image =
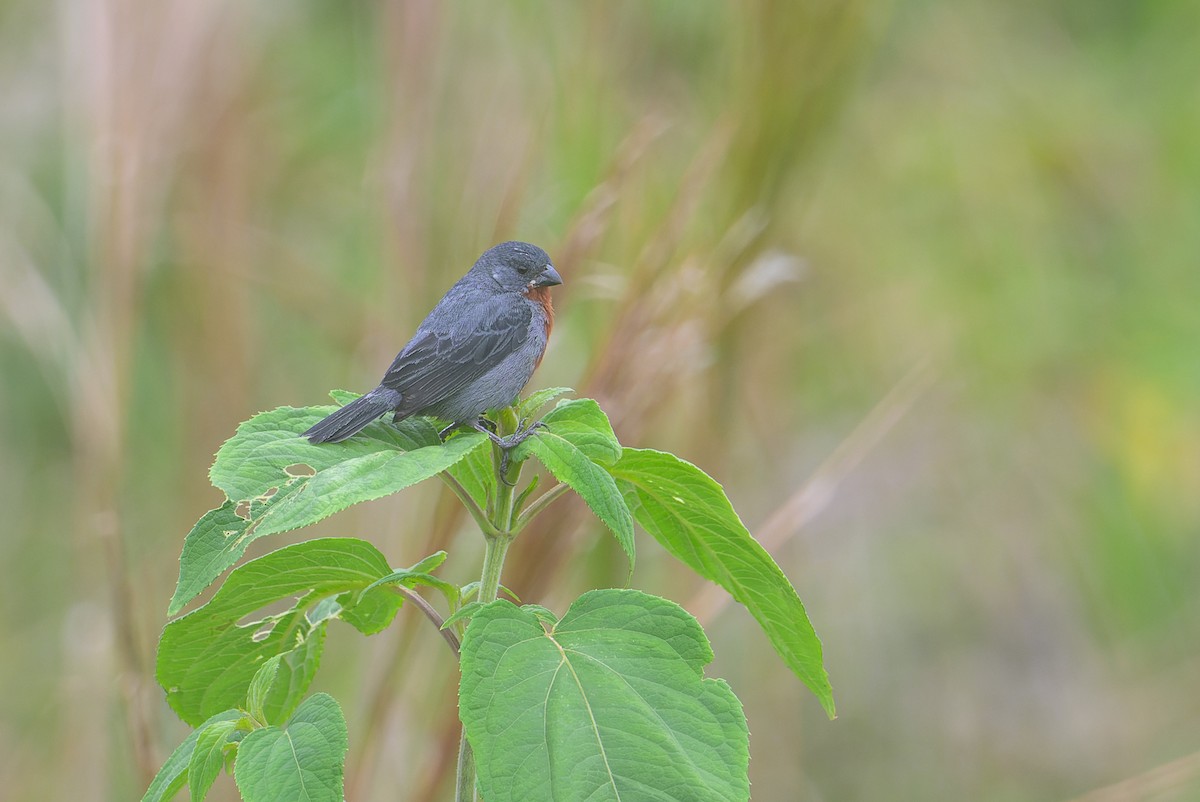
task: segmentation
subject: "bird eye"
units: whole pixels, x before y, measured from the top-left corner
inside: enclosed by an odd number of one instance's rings
[[[530,269],[529,265],[524,264],[517,267],[517,271],[521,274],[527,274]]]

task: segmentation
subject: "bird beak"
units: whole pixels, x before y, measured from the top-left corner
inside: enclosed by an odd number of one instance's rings
[[[547,264],[540,275],[531,282],[531,285],[535,287],[542,287],[558,285],[562,285],[562,279],[552,265]]]

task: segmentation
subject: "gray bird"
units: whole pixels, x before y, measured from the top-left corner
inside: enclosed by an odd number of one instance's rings
[[[344,441],[387,412],[393,413],[395,422],[417,414],[451,421],[450,428],[465,424],[485,433],[506,450],[516,446],[531,430],[525,430],[507,438],[498,438],[478,421],[483,412],[510,404],[528,381],[543,357],[554,320],[549,287],[563,283],[545,251],[531,244],[516,241],[499,244],[483,253],[469,271],[440,300],[390,366],[378,387],[323,419],[303,434],[315,443]]]

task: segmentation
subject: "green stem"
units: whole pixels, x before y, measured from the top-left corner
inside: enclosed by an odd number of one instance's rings
[[[511,532],[514,536],[525,528],[531,520],[551,503],[566,492],[570,487],[564,483],[559,483],[541,495],[522,512],[517,517],[511,528]]]
[[[456,793],[455,798],[456,802],[474,802],[477,798],[475,792],[475,761],[469,744],[464,734],[460,742],[456,780]]]
[[[443,480],[451,489],[467,509],[485,536],[498,534],[498,530],[494,527],[484,511],[479,506],[459,481],[447,472],[442,472],[440,475]]]
[[[478,598],[481,603],[486,604],[496,600],[498,596],[503,565],[508,550],[513,538],[505,533],[497,536],[485,538],[485,555]]]
[[[490,516],[484,516],[472,500],[468,507],[479,524],[485,539],[485,551],[478,598],[484,604],[495,601],[498,596],[505,557],[515,535],[513,528],[515,487],[520,477],[522,462],[513,460],[504,475],[500,475],[501,454],[498,448],[494,448],[494,464],[498,481],[495,503],[490,506]],[[475,760],[464,729],[461,737],[456,778],[455,802],[475,802]],[[502,436],[514,432],[517,422],[512,409],[501,412],[498,428]],[[460,485],[455,491],[465,503],[469,498]]]
[[[497,600],[504,560],[513,538],[508,532],[502,532],[496,535],[485,535],[485,552],[478,599],[484,604]],[[455,802],[475,802],[475,761],[464,729],[460,741],[456,787]],[[497,504],[498,516],[502,506]],[[511,487],[508,494],[511,502]]]

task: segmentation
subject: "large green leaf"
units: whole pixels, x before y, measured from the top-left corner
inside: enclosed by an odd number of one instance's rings
[[[193,757],[199,737],[210,727],[220,722],[234,722],[243,716],[239,710],[229,709],[214,715],[199,725],[171,754],[156,775],[142,798],[142,802],[164,802],[173,798],[188,780],[188,769]]]
[[[317,693],[303,702],[285,725],[265,727],[252,732],[240,742],[235,765],[235,779],[245,802],[343,802],[344,760],[348,745],[346,724],[338,703],[329,694]]]
[[[542,421],[547,425],[525,440],[514,455],[518,460],[533,455],[560,481],[566,483],[582,497],[589,507],[612,532],[629,558],[631,570],[635,561],[635,548],[632,516],[608,469],[620,458],[621,450],[607,417],[593,399],[578,399],[560,402]]]
[[[612,472],[621,482],[628,505],[639,524],[671,553],[704,577],[722,586],[754,616],[783,660],[815,694],[831,719],[835,714],[831,685],[823,665],[822,647],[796,591],[769,553],[755,540],[738,517],[720,485],[696,466],[664,452],[626,448]]]
[[[562,800],[652,800],[686,802],[725,802],[748,799],[748,733],[741,705],[724,681],[703,678],[703,667],[713,659],[707,639],[695,619],[673,602],[632,590],[600,590],[582,595],[559,621],[501,600],[476,612],[463,640],[461,657],[460,714],[476,758],[481,792],[487,802],[558,802]]]
[[[356,436],[338,444],[313,444],[299,435],[336,408],[328,406],[301,408],[283,407],[257,415],[239,426],[234,436],[221,447],[209,474],[213,484],[226,493],[227,503],[205,515],[188,534],[181,557],[179,580],[168,610],[173,615],[241,557],[249,543],[257,538],[310,525],[351,505],[394,493],[451,467],[477,449],[487,452],[487,439],[476,432],[460,434],[442,445],[432,424],[425,418],[411,418],[398,424],[382,421],[372,423]]]
[[[171,705],[184,721],[194,724],[222,709],[245,706],[248,685],[263,662],[280,654],[279,668],[262,707],[268,721],[283,720],[305,692],[319,663],[327,620],[338,616],[369,635],[386,627],[402,604],[402,598],[382,586],[362,594],[371,583],[393,572],[383,555],[368,542],[345,538],[326,538],[289,546],[237,567],[208,603],[167,625],[160,640],[156,675]],[[287,599],[292,606],[276,614],[253,616],[265,606]]]

